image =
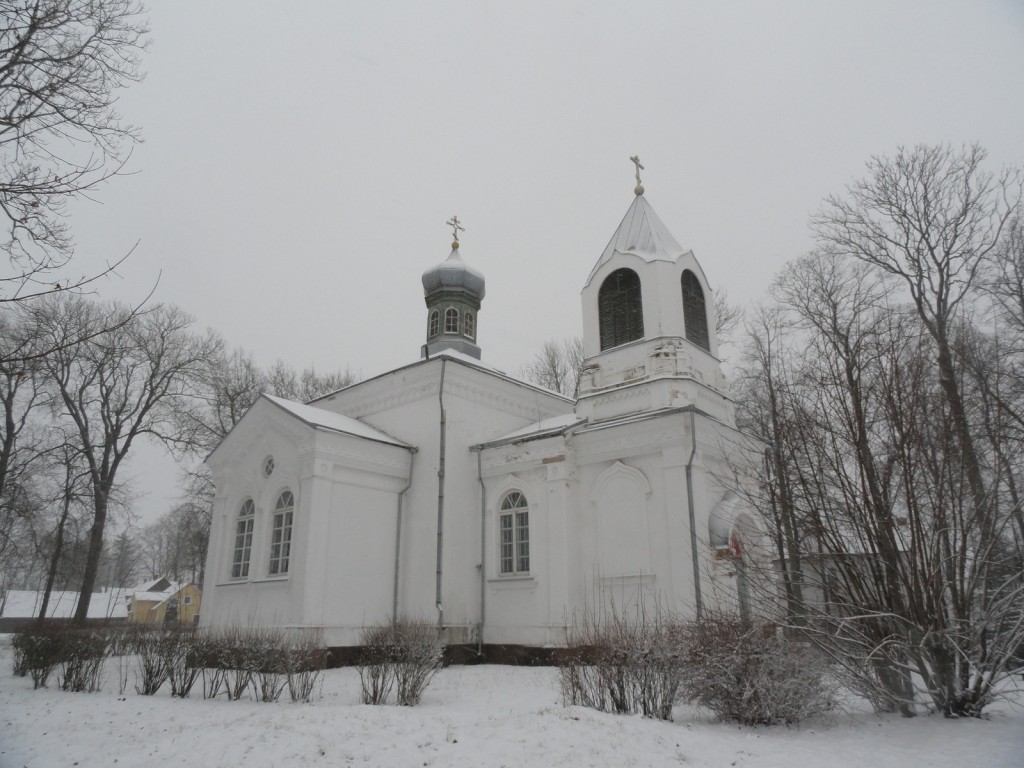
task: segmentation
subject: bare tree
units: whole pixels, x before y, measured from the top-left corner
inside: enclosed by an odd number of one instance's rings
[[[298,374],[279,359],[265,374],[266,391],[283,398],[300,402],[308,402],[347,386],[357,381],[357,377],[349,370],[318,374],[314,367],[305,368]]]
[[[175,411],[195,397],[195,384],[202,363],[210,356],[212,339],[195,337],[190,331],[191,319],[175,307],[159,306],[120,323],[119,316],[132,311],[119,305],[108,309],[77,296],[67,295],[49,300],[33,309],[39,332],[56,351],[44,358],[44,364],[66,419],[76,433],[88,471],[92,501],[93,517],[76,621],[84,621],[97,576],[108,513],[119,470],[135,440],[145,435],[173,446],[181,446],[189,437],[178,428]],[[104,333],[87,342],[65,346],[61,339],[81,337],[82,331],[107,322],[114,317],[117,330]]]
[[[11,271],[0,277],[0,302],[18,301],[56,291],[81,288],[95,277],[62,278],[58,272],[71,259],[73,243],[66,219],[68,202],[89,193],[121,170],[129,147],[140,139],[136,128],[122,121],[116,110],[117,94],[122,87],[140,79],[140,58],[147,29],[136,0],[11,0],[0,5],[0,210],[7,223],[7,235],[0,244],[10,260]]]
[[[1013,535],[1020,510],[1021,444],[1009,405],[1021,401],[1009,385],[1001,339],[973,322],[973,314],[985,306],[980,276],[984,260],[1003,252],[1012,208],[1019,205],[1019,176],[1009,172],[997,179],[981,172],[982,150],[919,147],[892,160],[872,160],[870,178],[852,185],[850,200],[830,199],[814,222],[824,250],[791,264],[774,285],[773,324],[757,329],[747,362],[755,407],[746,417],[770,446],[762,494],[769,527],[776,527],[783,577],[790,576],[794,546],[800,563],[805,635],[826,649],[860,689],[881,708],[913,713],[917,679],[936,708],[949,716],[976,715],[995,697],[998,683],[1014,669],[1014,655],[1024,641],[1024,575],[1020,548]],[[786,588],[790,610],[796,593]]]
[[[578,337],[560,340],[552,339],[545,342],[532,361],[522,369],[522,376],[532,382],[570,398],[576,398],[579,378],[585,354],[582,339]]]
[[[811,220],[817,239],[830,251],[873,265],[898,278],[908,290],[919,317],[933,339],[936,362],[974,504],[975,521],[985,529],[993,525],[989,509],[994,497],[987,486],[957,373],[953,342],[958,317],[965,311],[986,259],[997,251],[1022,199],[1022,173],[1007,169],[997,177],[982,168],[987,153],[976,144],[957,152],[947,146],[919,146],[911,150],[901,149],[894,158],[874,157],[868,163],[869,176],[850,185],[847,198],[829,197],[823,210]]]
[[[713,305],[715,324],[715,332],[720,346],[731,344],[734,338],[735,332],[742,322],[744,314],[742,307],[729,301],[727,291],[722,287],[713,292]]]

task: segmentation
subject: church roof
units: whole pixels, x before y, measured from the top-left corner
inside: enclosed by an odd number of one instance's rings
[[[589,275],[586,284],[590,283],[597,271],[617,253],[635,255],[648,262],[659,261],[675,262],[685,251],[658,216],[642,194],[637,194],[608,244]]]
[[[488,448],[503,444],[520,442],[528,440],[533,440],[563,434],[576,425],[583,423],[585,419],[574,412],[570,412],[535,422],[479,446],[483,448]]]
[[[356,419],[309,405],[303,404],[266,394],[260,396],[308,425],[313,427],[347,434],[401,447],[410,447],[409,445]]]

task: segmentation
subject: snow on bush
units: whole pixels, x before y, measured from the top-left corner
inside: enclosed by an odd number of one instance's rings
[[[724,719],[749,725],[794,724],[808,717],[832,711],[836,705],[836,689],[827,664],[818,651],[807,645],[778,636],[771,626],[751,624],[729,616],[712,616],[689,624],[686,632],[685,653],[681,660],[684,673],[681,698],[709,709]]]
[[[426,622],[409,620],[401,620],[369,626],[361,636],[362,651],[357,667],[361,683],[362,701],[367,704],[385,704],[393,687],[398,705],[415,706],[420,702],[423,692],[443,663],[444,646],[436,627]]]

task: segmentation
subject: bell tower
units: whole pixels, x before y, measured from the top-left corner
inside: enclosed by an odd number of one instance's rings
[[[596,420],[693,404],[730,424],[734,418],[719,360],[711,289],[692,251],[683,249],[644,197],[638,156],[630,159],[636,167],[634,199],[582,288],[584,349],[586,357],[580,379],[577,412]]]

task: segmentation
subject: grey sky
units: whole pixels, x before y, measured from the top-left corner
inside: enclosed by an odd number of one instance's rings
[[[693,248],[714,288],[725,287],[734,301],[754,302],[784,262],[810,249],[806,219],[828,192],[841,192],[871,154],[890,154],[901,144],[978,141],[989,150],[992,165],[1024,163],[1024,2],[923,2],[329,2],[151,1],[152,48],[145,58],[148,79],[123,94],[121,111],[146,137],[128,165],[135,174],[116,180],[73,211],[81,271],[142,242],[117,279],[101,286],[104,297],[132,300],[144,295],[162,272],[155,299],[178,304],[268,365],[279,357],[294,367],[345,368],[367,376],[417,359],[426,329],[420,274],[449,254],[450,232],[443,222],[456,213],[464,223],[461,255],[487,277],[487,294],[478,321],[483,360],[514,373],[546,339],[580,333],[579,290],[633,197],[632,153],[641,155],[647,199],[684,247]],[[155,490],[142,507],[154,515],[168,508],[174,470],[138,466],[138,488]]]

